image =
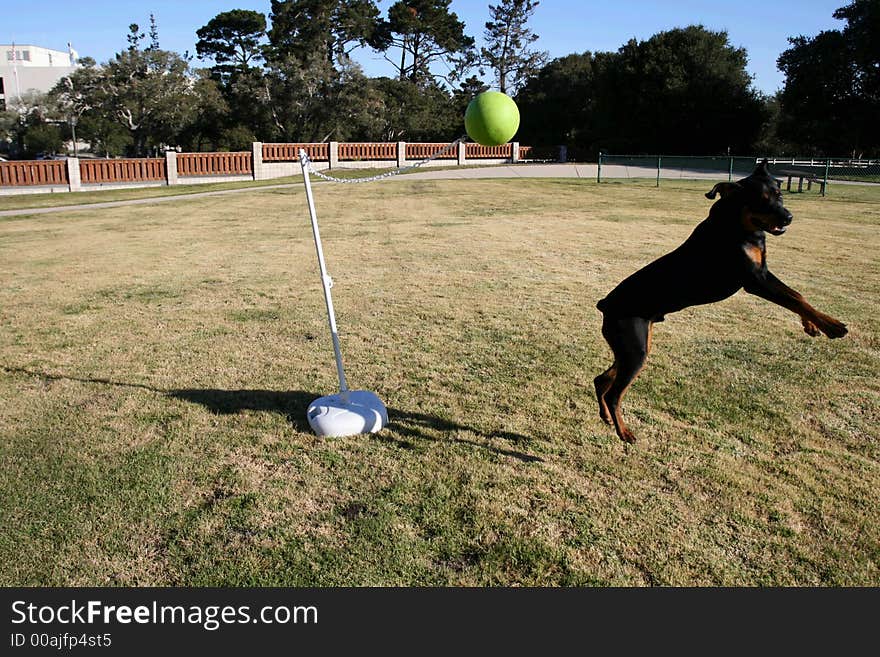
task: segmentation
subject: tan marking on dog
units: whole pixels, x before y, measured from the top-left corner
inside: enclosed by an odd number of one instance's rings
[[[760,269],[764,263],[764,254],[761,248],[752,244],[746,244],[743,248],[748,258]]]

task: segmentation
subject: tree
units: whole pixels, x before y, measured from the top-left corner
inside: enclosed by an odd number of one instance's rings
[[[188,62],[178,54],[152,47],[157,41],[143,51],[138,47],[143,37],[136,24],[131,24],[128,49],[117,54],[104,68],[101,87],[101,101],[107,114],[112,116],[130,133],[134,155],[145,155],[148,149],[175,142],[177,136],[191,119],[195,110],[195,99],[189,74]]]
[[[594,59],[590,52],[573,54],[553,60],[527,81],[515,98],[520,109],[521,121],[519,132],[521,140],[534,145],[549,147],[566,145],[576,157],[584,156],[593,149],[597,137],[592,127],[592,116],[595,106]]]
[[[855,70],[855,80],[857,92],[871,103],[876,103],[880,97],[880,0],[853,0],[849,5],[839,8],[833,13],[833,17],[848,22],[843,31],[848,44]]]
[[[386,60],[395,66],[400,80],[408,80],[417,84],[429,82],[439,79],[448,83],[459,79],[476,63],[475,40],[464,33],[465,26],[455,13],[449,11],[450,0],[399,0],[388,9],[387,30],[389,34],[389,46],[401,49],[399,63],[385,56]],[[449,73],[435,75],[431,70],[431,65],[436,62],[444,63]]]
[[[90,144],[92,152],[107,155],[120,155],[131,142],[127,133],[118,122],[113,113],[113,108],[108,105],[108,97],[106,87],[106,69],[97,67],[93,59],[86,57],[80,60],[81,66],[60,80],[49,93],[58,114],[70,128],[70,137],[74,144],[74,155],[78,154],[76,145],[78,141],[84,141]]]
[[[857,100],[853,67],[844,35],[838,31],[824,31],[812,38],[802,36],[788,39],[791,47],[781,54],[777,64],[785,76],[785,83],[780,96],[782,107],[779,130],[781,136],[791,141],[807,154],[814,155],[845,153],[861,143],[861,126],[855,115]]]
[[[777,91],[776,95],[765,97],[765,120],[758,139],[755,143],[753,151],[758,154],[796,155],[796,150],[793,145],[782,138],[779,132],[782,114],[781,109],[781,93]]]
[[[284,77],[281,67],[275,66],[267,70],[253,68],[232,78],[229,84],[222,87],[223,97],[229,108],[224,125],[226,130],[233,134],[242,134],[246,132],[254,136],[254,141],[268,141],[272,139],[277,123],[273,114],[277,112],[283,115],[283,108],[277,107],[273,102],[273,86]]]
[[[235,72],[243,72],[262,59],[261,41],[266,34],[266,19],[264,14],[256,11],[236,9],[218,14],[196,32],[199,40],[196,44],[196,53],[201,60],[212,59],[216,63],[214,68],[223,78],[227,78]]]
[[[455,110],[457,116],[463,117],[469,104],[475,97],[484,92],[490,89],[478,76],[471,76],[461,82],[457,88],[453,91],[452,100],[452,104]]]
[[[321,142],[330,140],[343,141],[365,132],[376,133],[378,117],[381,113],[381,99],[377,98],[374,89],[357,64],[349,62],[337,69],[328,61],[318,58],[303,63],[294,57],[289,57],[281,62],[272,62],[257,98],[257,109],[268,117],[270,123],[263,134],[264,140]]]
[[[271,0],[271,13],[272,27],[268,32],[270,58],[278,62],[291,57],[303,63],[316,56],[328,62],[343,65],[353,47],[369,46],[381,49],[387,47],[385,33],[381,28],[380,13],[374,0]]]
[[[746,49],[733,47],[724,31],[715,32],[697,25],[661,32],[644,41],[631,40],[614,54],[600,54],[594,59],[595,107],[590,117],[598,148],[633,153],[720,154],[731,152],[748,152],[759,135],[765,119],[764,99],[751,85]]]
[[[9,137],[15,146],[13,150],[18,156],[33,157],[39,153],[56,153],[62,148],[63,140],[54,112],[54,105],[49,95],[34,90],[30,90],[21,94],[10,104],[9,109],[14,111],[10,114]]]
[[[60,130],[58,126],[52,123],[36,121],[28,124],[23,136],[24,140],[24,152],[31,156],[43,153],[53,154],[61,151],[63,144],[63,138]]]
[[[850,4],[835,11],[833,16],[838,19],[846,20],[847,24],[843,31],[848,42],[855,69],[855,89],[859,98],[857,111],[858,119],[864,130],[863,138],[865,146],[875,154],[880,153],[880,126],[877,119],[880,114],[880,0],[853,0]]]
[[[18,131],[20,124],[20,117],[18,113],[11,109],[0,109],[0,152],[11,153],[17,151]]]
[[[489,5],[492,20],[485,24],[484,37],[487,45],[480,50],[485,65],[493,71],[499,90],[503,93],[515,94],[528,78],[534,74],[546,63],[548,54],[542,51],[533,51],[528,47],[539,38],[526,25],[540,3],[536,0],[503,0],[497,5]]]
[[[595,156],[598,150],[621,153],[718,154],[749,151],[760,135],[767,116],[765,100],[752,86],[745,49],[731,47],[726,32],[712,32],[701,26],[689,26],[659,33],[644,41],[631,40],[617,51],[568,56],[552,61],[526,82],[517,97],[521,112],[520,138],[539,146],[566,145],[577,150],[577,156]]]
[[[788,39],[791,47],[780,55],[776,66],[785,74],[785,83],[781,95],[780,134],[797,145],[803,150],[815,155],[830,155],[846,153],[880,152],[880,128],[876,117],[880,114],[880,0],[856,0],[835,11],[833,17],[848,21],[843,30],[824,31],[813,37],[800,36]]]
[[[108,157],[120,156],[131,150],[132,142],[131,134],[118,122],[100,113],[94,112],[88,112],[80,119],[79,124],[78,138],[89,142],[92,153]]]
[[[150,43],[149,50],[158,51],[160,48],[158,28],[156,20],[154,15],[150,14],[149,18],[150,22],[150,31],[149,29]]]
[[[255,141],[251,135],[242,140],[237,137],[237,131],[230,121],[230,110],[218,83],[207,69],[195,72],[197,77],[193,85],[194,103],[197,109],[192,118],[183,128],[178,136],[178,142],[186,150],[195,152],[208,151],[243,150],[249,142]]]
[[[199,108],[198,116],[186,132],[184,141],[200,151],[204,147],[240,149],[249,141],[257,141],[257,135],[266,135],[271,124],[265,111],[265,104],[260,102],[265,86],[263,69],[257,64],[264,60],[264,46],[261,42],[266,34],[266,19],[263,13],[246,10],[232,10],[217,15],[197,31],[196,51],[200,59],[214,59],[214,64],[209,71],[216,85],[203,77],[193,86]]]
[[[101,74],[92,58],[85,57],[80,60],[81,66],[70,74],[62,78],[53,88],[50,92],[50,96],[54,101],[59,114],[63,117],[70,129],[74,152],[74,156],[78,156],[78,139],[77,128],[84,114],[94,109],[96,92],[100,86]]]

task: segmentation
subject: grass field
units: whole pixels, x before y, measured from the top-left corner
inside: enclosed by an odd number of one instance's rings
[[[719,304],[681,311],[656,328],[649,365],[628,393],[624,411],[640,442],[628,448],[598,419],[591,379],[610,363],[595,303],[624,276],[680,243],[707,213],[706,183],[664,183],[663,188],[579,180],[395,181],[363,186],[314,185],[350,385],[376,391],[388,406],[391,425],[379,435],[323,440],[311,434],[304,416],[308,402],[337,388],[305,197],[300,186],[165,203],[0,219],[0,585],[710,585],[880,585],[880,443],[880,339],[876,317],[880,314],[880,194],[867,188],[825,198],[792,194],[786,200],[796,219],[786,236],[768,239],[771,269],[818,308],[847,322],[851,334],[839,341],[806,337],[796,316],[742,292]]]

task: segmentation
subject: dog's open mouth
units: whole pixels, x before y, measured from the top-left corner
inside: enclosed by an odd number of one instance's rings
[[[785,226],[772,226],[767,229],[772,235],[777,236],[781,235],[785,233],[787,229]]]

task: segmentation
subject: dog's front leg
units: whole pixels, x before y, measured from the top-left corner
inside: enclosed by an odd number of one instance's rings
[[[805,332],[812,336],[816,336],[820,331],[830,338],[839,338],[847,334],[847,328],[842,322],[813,308],[804,298],[801,294],[785,285],[769,271],[766,270],[750,278],[744,287],[745,291],[770,301],[800,315]]]

